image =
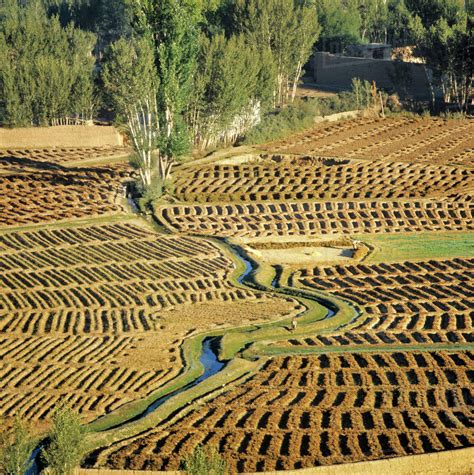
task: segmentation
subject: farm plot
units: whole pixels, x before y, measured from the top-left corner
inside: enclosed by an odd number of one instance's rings
[[[41,167],[41,165],[67,165],[72,163],[77,164],[82,162],[114,158],[126,156],[130,151],[125,147],[111,146],[106,147],[61,148],[44,148],[38,149],[34,148],[28,149],[8,149],[0,150],[0,170],[19,170],[34,167]]]
[[[162,221],[174,230],[185,233],[193,233],[223,236],[253,237],[260,236],[292,236],[303,235],[308,236],[332,234],[393,233],[407,233],[429,231],[466,231],[474,229],[474,203],[462,200],[458,201],[399,200],[393,201],[381,201],[327,202],[299,202],[209,205],[169,205],[158,208]]]
[[[0,222],[0,226],[17,226],[86,217],[117,213],[122,211],[122,207],[115,203],[118,195],[121,183],[129,176],[130,172],[125,164],[117,164],[101,168],[90,168],[71,171],[64,170],[25,172],[0,176],[0,192],[2,196]]]
[[[8,417],[20,412],[33,420],[45,418],[60,398],[65,396],[75,408],[89,416],[110,411],[128,401],[142,397],[179,372],[181,363],[178,349],[185,335],[218,326],[239,325],[248,322],[275,319],[301,310],[299,304],[290,298],[279,298],[233,286],[229,278],[234,264],[221,250],[206,240],[182,237],[159,235],[129,220],[111,224],[1,233],[0,238],[0,277],[2,284],[0,291],[0,389],[0,415]]]
[[[474,445],[472,426],[472,386],[474,375],[472,369],[474,354],[470,352],[414,352],[406,353],[397,352],[357,354],[333,354],[304,357],[291,356],[272,359],[248,382],[229,391],[203,406],[196,406],[167,429],[153,429],[123,444],[113,445],[100,454],[101,465],[119,469],[177,469],[181,459],[200,443],[217,446],[233,470],[244,472],[293,469],[447,450]]]
[[[179,200],[190,202],[266,201],[384,199],[443,197],[457,196],[474,191],[474,169],[445,166],[432,166],[424,164],[358,160],[302,159],[286,159],[280,164],[270,159],[263,160],[258,164],[230,165],[218,165],[195,168],[179,174],[175,184],[175,194]]]
[[[346,158],[371,158],[388,160],[460,165],[472,167],[474,163],[474,123],[469,120],[456,120],[391,118],[389,119],[359,119],[339,122],[333,125],[318,125],[314,129],[268,145],[263,148],[272,153],[284,153]]]
[[[304,347],[358,347],[394,345],[400,346],[444,344],[455,344],[466,345],[474,343],[473,325],[474,321],[474,258],[457,258],[449,260],[432,260],[426,261],[368,265],[363,264],[342,266],[341,265],[299,270],[292,275],[293,282],[308,288],[331,293],[340,298],[351,301],[363,309],[363,315],[349,328],[341,328],[340,331],[290,340],[287,344],[291,346]]]

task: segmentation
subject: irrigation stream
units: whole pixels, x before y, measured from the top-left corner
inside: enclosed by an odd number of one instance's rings
[[[214,337],[207,337],[203,340],[201,352],[199,360],[204,369],[203,373],[193,381],[176,390],[172,391],[156,400],[142,412],[114,426],[107,428],[107,430],[111,430],[116,429],[132,422],[143,418],[158,408],[173,397],[197,385],[220,372],[226,366],[227,362],[219,360],[219,350],[222,337],[216,336]],[[229,243],[226,239],[225,244],[229,247],[235,256],[244,264],[245,268],[241,275],[237,278],[238,283],[254,289],[265,291],[269,290],[262,285],[256,284],[253,277],[258,269],[258,263],[250,259],[242,249]],[[331,303],[318,298],[312,295],[303,292],[293,291],[288,288],[281,288],[279,282],[279,275],[278,271],[271,285],[271,291],[297,297],[302,296],[309,299],[314,300],[326,307],[328,312],[325,318],[330,318],[335,315],[337,309],[333,308]],[[31,457],[32,465],[25,475],[38,475],[42,469],[41,454],[41,449],[44,444],[44,440],[33,451]],[[132,208],[134,212],[138,211],[134,202]],[[306,309],[297,316],[299,317],[305,313]]]

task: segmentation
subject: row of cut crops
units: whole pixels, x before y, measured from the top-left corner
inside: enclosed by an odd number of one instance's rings
[[[473,339],[474,259],[453,259],[401,263],[365,265],[331,266],[299,270],[293,276],[293,281],[307,288],[328,292],[340,298],[354,302],[363,310],[363,314],[356,323],[341,329],[336,333],[311,336],[301,339],[292,339],[287,344],[300,347],[337,346],[351,346],[351,347],[396,345],[473,344]]]
[[[180,200],[189,202],[264,201],[327,200],[384,199],[449,197],[464,194],[474,191],[474,170],[465,168],[393,162],[356,160],[336,161],[322,158],[318,160],[284,160],[280,165],[266,159],[260,164],[204,166],[180,173],[175,182],[175,194]]]
[[[179,348],[185,335],[207,329],[212,325],[237,325],[243,322],[293,314],[300,310],[298,303],[290,298],[280,298],[234,286],[229,279],[234,266],[229,257],[209,241],[194,238],[160,235],[134,221],[127,220],[113,224],[102,224],[5,232],[0,234],[0,391],[0,417],[10,418],[18,414],[35,421],[47,419],[60,399],[64,399],[87,420],[112,411],[127,403],[144,397],[180,372],[182,363]]]
[[[125,165],[119,164],[102,168],[82,169],[78,171],[57,170],[53,171],[40,171],[0,175],[0,192],[2,196],[2,212],[0,218],[0,225],[4,227],[51,222],[79,218],[97,216],[121,212],[122,207],[115,203],[121,184],[130,175]]]
[[[474,166],[474,124],[468,120],[413,119],[403,118],[393,118],[389,119],[360,119],[340,122],[329,126],[322,124],[309,131],[294,135],[287,139],[267,145],[265,149],[272,153],[284,153],[346,158],[370,158],[400,161],[421,162],[470,166]]]
[[[198,406],[166,430],[152,429],[123,444],[113,445],[99,453],[100,463],[112,468],[171,470],[178,468],[180,459],[200,444],[211,444],[218,448],[233,470],[241,472],[284,470],[448,450],[469,446],[474,443],[471,427],[470,390],[474,375],[471,369],[474,358],[473,352],[393,353],[376,353],[359,354],[332,354],[308,357],[280,357],[270,360],[261,371],[246,383],[225,393],[202,407]]]
[[[300,202],[210,205],[169,205],[160,207],[159,211],[164,222],[168,224],[172,229],[180,232],[224,236],[239,236],[243,237],[304,235],[309,236],[325,234],[396,233],[407,233],[429,231],[466,231],[474,229],[474,204],[469,201],[398,201],[316,202]]]
[[[10,149],[6,149],[0,150],[0,170],[4,171],[13,170],[19,170],[34,167],[41,167],[41,165],[67,165],[70,163],[79,163],[81,162],[108,159],[116,157],[126,156],[129,152],[128,148],[117,146],[104,146],[102,147],[92,147],[72,148],[68,147],[46,148]]]

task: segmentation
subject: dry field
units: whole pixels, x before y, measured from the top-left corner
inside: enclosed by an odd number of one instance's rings
[[[0,175],[0,192],[2,196],[1,204],[0,227],[14,227],[31,224],[50,223],[54,221],[94,217],[119,213],[123,211],[123,207],[117,203],[116,199],[119,193],[120,184],[129,176],[129,172],[124,164],[97,168],[81,169],[77,171],[61,170],[45,170],[4,175]]]
[[[357,354],[333,354],[305,357],[278,357],[270,360],[250,381],[228,392],[202,407],[198,406],[167,430],[155,429],[139,436],[122,447],[111,447],[102,454],[108,467],[138,469],[177,469],[180,459],[200,443],[216,445],[232,468],[240,472],[299,468],[422,453],[466,447],[474,443],[472,428],[471,387],[474,377],[472,369],[474,354],[470,351],[420,353],[415,351],[408,353],[397,352]]]
[[[127,148],[116,146],[110,146],[106,147],[95,147],[73,148],[69,147],[51,148],[5,149],[0,151],[0,172],[11,171],[32,167],[32,168],[50,165],[58,165],[67,166],[68,164],[115,158],[127,156],[130,152]]]
[[[357,160],[353,159],[295,158],[280,159],[273,157],[260,160],[254,164],[232,165],[210,165],[191,169],[180,174],[175,183],[175,192],[178,199],[189,202],[216,203],[228,201],[245,202],[268,201],[323,200],[411,199],[450,197],[455,197],[474,191],[474,169],[440,165],[439,166],[415,163]]]
[[[178,232],[242,237],[283,236],[312,236],[332,234],[397,233],[432,231],[468,231],[473,229],[474,155],[474,122],[467,120],[357,119],[316,126],[313,130],[264,147],[266,154],[255,154],[255,159],[233,164],[227,162],[182,168],[175,180],[175,193],[180,203],[159,207],[162,221]]]
[[[331,125],[323,124],[316,126],[313,130],[292,136],[287,139],[266,145],[265,149],[271,153],[299,154],[329,157],[382,159],[392,161],[424,162],[445,165],[453,165],[474,166],[474,122],[470,120],[456,120],[397,118],[387,119],[361,119],[341,122]]]
[[[363,310],[363,314],[356,323],[331,334],[310,336],[301,340],[290,340],[288,344],[300,347],[369,347],[391,345],[403,346],[443,344],[457,344],[466,345],[474,343],[474,258],[466,259],[437,260],[371,265],[342,265],[303,269],[293,273],[292,282],[315,290],[328,292],[342,299],[351,301]]]
[[[281,242],[302,243],[302,252],[319,252],[305,242],[377,235],[413,236],[425,231],[467,235],[474,230],[474,190],[473,121],[404,119],[360,119],[321,126],[254,151],[261,158],[237,163],[186,164],[175,171],[175,199],[158,205],[157,216],[174,234],[160,234],[139,220],[126,215],[118,191],[131,172],[125,164],[113,163],[122,149],[45,149],[11,150],[0,156],[0,186],[2,210],[0,223],[0,417],[7,420],[19,413],[43,429],[56,403],[63,397],[88,421],[144,397],[171,380],[182,368],[181,344],[186,337],[205,331],[273,320],[302,313],[302,304],[286,295],[252,290],[233,284],[234,265],[226,250],[199,235],[240,238],[240,242],[260,243],[260,257],[275,256],[264,271],[285,263],[277,256],[291,253]],[[348,301],[360,310],[359,316],[348,323],[319,322],[304,334],[304,319],[296,335],[282,333],[249,347],[246,356],[262,347],[262,368],[243,384],[218,387],[222,394],[173,413],[173,424],[159,424],[99,450],[96,464],[118,469],[177,469],[181,458],[200,443],[216,445],[236,472],[300,468],[455,449],[474,445],[472,401],[473,365],[474,258],[465,244],[462,257],[429,259],[405,257],[403,261],[370,264],[350,259],[330,265],[306,261],[282,269],[281,276],[289,276],[288,286]]]
[[[218,326],[235,325],[292,313],[297,305],[294,300],[277,298],[235,287],[228,280],[233,267],[232,261],[210,242],[186,237],[163,236],[132,222],[122,223],[5,233],[0,235],[1,278],[0,309],[0,373],[1,379],[0,416],[9,417],[19,413],[31,420],[45,420],[59,399],[64,397],[87,418],[109,412],[129,401],[145,396],[178,373],[182,364],[178,349],[182,339],[190,333]]]
[[[219,205],[169,205],[160,207],[161,218],[171,229],[183,233],[192,233],[233,237],[294,236],[313,236],[337,234],[390,233],[408,233],[430,231],[469,231],[474,229],[474,202],[470,201],[419,200],[409,201],[402,200],[384,201],[361,201],[301,202],[236,204],[232,203]]]

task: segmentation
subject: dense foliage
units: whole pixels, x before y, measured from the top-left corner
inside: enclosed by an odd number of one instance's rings
[[[57,17],[48,17],[44,9],[39,2],[31,2],[25,7],[20,7],[16,0],[5,0],[0,9],[0,124],[8,126],[51,125],[66,123],[74,123],[92,118],[94,110],[93,80],[94,68],[94,60],[91,54],[95,41],[94,35],[76,28],[71,24],[63,28]]]
[[[13,427],[0,434],[0,473],[6,475],[22,475],[30,468],[31,464],[30,458],[35,444],[33,440],[28,433],[28,428],[18,417],[14,422]]]
[[[53,475],[72,475],[81,462],[84,454],[83,450],[84,430],[80,422],[79,416],[66,405],[62,402],[56,409],[53,415],[48,444],[41,452],[49,471]]]

